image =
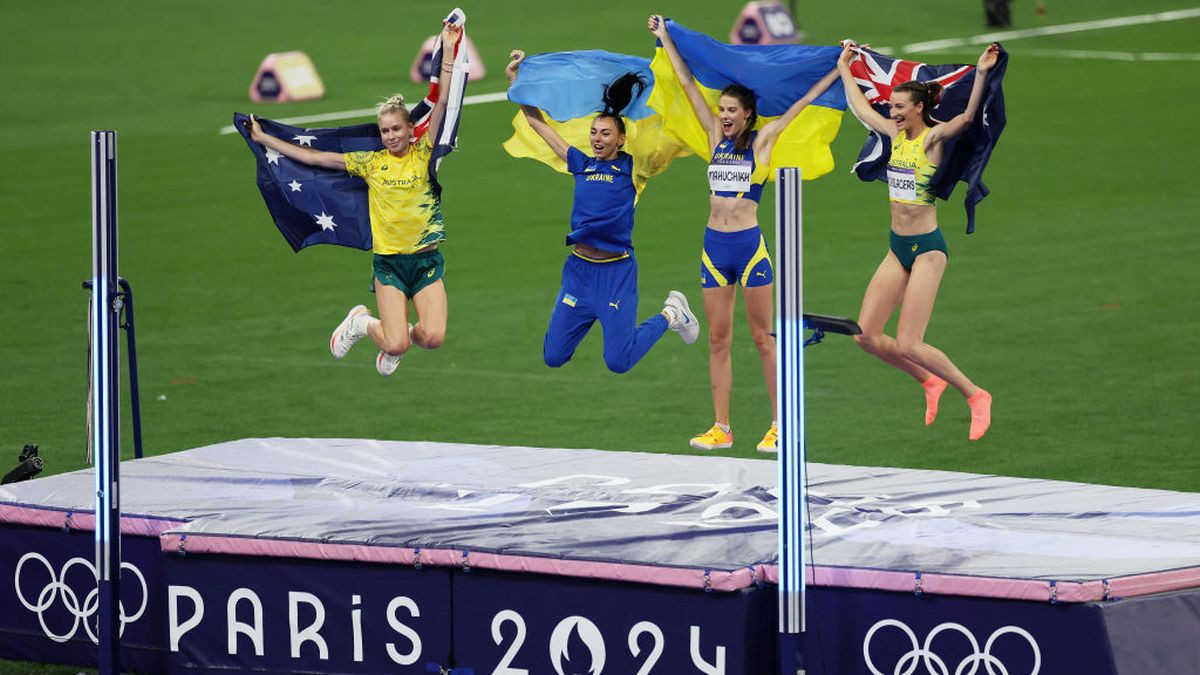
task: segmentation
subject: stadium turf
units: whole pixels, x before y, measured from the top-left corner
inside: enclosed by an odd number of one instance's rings
[[[670,333],[632,372],[617,377],[604,369],[598,335],[589,336],[567,367],[553,371],[541,363],[541,339],[558,284],[570,197],[570,179],[501,151],[516,107],[502,101],[465,108],[458,152],[443,163],[449,329],[443,350],[412,353],[390,379],[374,373],[374,349],[365,343],[337,363],[328,355],[327,336],[351,305],[368,301],[369,253],[321,246],[294,254],[274,229],[254,185],[254,164],[240,137],[218,133],[236,110],[278,118],[365,108],[397,89],[414,98],[424,89],[406,78],[416,47],[449,8],[399,6],[393,2],[153,3],[123,1],[77,4],[69,14],[53,3],[25,3],[6,8],[0,63],[7,105],[0,140],[4,219],[0,256],[0,469],[27,443],[39,443],[50,473],[84,466],[84,279],[90,276],[89,129],[119,130],[121,273],[135,287],[144,439],[151,455],[249,436],[349,437],[678,452],[712,421],[704,340],[689,348]],[[1192,127],[1200,116],[1200,61],[1069,58],[1069,50],[1197,54],[1196,19],[1004,40],[1011,57],[1005,86],[1009,123],[984,177],[993,192],[979,207],[976,234],[965,236],[960,191],[938,208],[951,259],[927,338],[995,397],[992,429],[981,443],[967,443],[967,406],[949,390],[936,426],[924,428],[921,387],[836,335],[807,353],[808,449],[811,461],[930,468],[1190,491],[1200,490],[1200,320],[1197,316],[1200,193]],[[886,249],[888,209],[883,185],[861,183],[848,172],[865,132],[848,113],[834,147],[837,170],[804,186],[805,294],[810,310],[855,317],[866,282]],[[644,3],[596,3],[580,9],[529,0],[463,7],[489,74],[467,94],[503,91],[505,54],[515,46],[534,52],[593,48],[651,56]],[[691,156],[650,182],[637,211],[642,315],[657,311],[668,289],[681,289],[699,309],[698,254],[707,209],[702,162]],[[799,17],[810,43],[829,44],[845,36],[898,50],[913,42],[985,33],[980,3],[932,0],[921,22],[908,21],[904,5],[804,4]],[[733,456],[749,457],[771,418],[758,360],[739,307],[734,334]],[[249,104],[245,89],[264,54],[293,49],[308,51],[328,88],[323,100],[287,105]],[[1014,3],[1015,29],[1189,8],[1189,0],[1049,2],[1044,16],[1030,3]],[[668,0],[655,10],[725,40],[738,4],[714,0]],[[974,62],[979,48],[971,47],[905,56],[933,63]],[[767,188],[759,223],[772,231],[774,190]],[[126,405],[123,452],[133,456]]]

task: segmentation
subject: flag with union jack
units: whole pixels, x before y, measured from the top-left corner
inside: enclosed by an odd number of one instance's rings
[[[997,63],[989,73],[976,118],[962,134],[945,142],[942,161],[931,183],[931,189],[940,199],[948,199],[958,181],[968,183],[964,201],[967,217],[966,233],[974,232],[975,207],[990,191],[982,181],[982,173],[1006,124],[1002,84],[1008,58],[1007,52],[1001,48]],[[936,121],[945,122],[965,111],[975,79],[976,67],[968,65],[934,65],[892,58],[867,49],[857,48],[858,55],[850,66],[851,73],[871,105],[883,116],[890,117],[889,101],[893,88],[906,81],[939,82],[944,88],[939,103],[931,113]],[[886,169],[891,147],[889,139],[868,128],[869,133],[854,167],[855,173],[864,181],[880,180],[886,182]]]
[[[314,244],[332,244],[371,250],[372,242],[366,182],[346,172],[304,165],[250,140],[248,130],[242,125],[248,118],[240,113],[234,113],[234,128],[241,133],[256,159],[258,186],[271,216],[280,232],[295,251]],[[435,65],[427,95],[410,110],[414,141],[432,131],[433,150],[429,164],[430,181],[436,196],[442,193],[436,175],[441,160],[455,148],[469,66],[466,49],[462,49],[462,39],[456,45],[443,45],[439,36],[432,58],[434,65],[441,62],[443,48],[455,49],[452,87],[442,87],[439,78],[440,69]],[[257,117],[264,132],[292,143],[330,152],[375,151],[383,149],[378,125],[374,123],[324,129],[300,128]],[[441,96],[449,96],[440,129],[430,130],[429,125],[434,106]],[[445,24],[465,26],[466,17],[462,10],[457,8],[444,19]]]

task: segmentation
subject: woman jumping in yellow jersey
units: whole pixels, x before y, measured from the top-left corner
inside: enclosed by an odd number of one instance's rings
[[[831,71],[779,117],[754,130],[757,116],[754,92],[738,84],[727,86],[721,93],[716,113],[710,109],[670,36],[664,18],[654,14],[648,20],[648,29],[659,39],[700,124],[708,133],[711,155],[708,173],[710,192],[710,214],[705,232],[701,266],[701,278],[704,309],[709,329],[709,365],[715,424],[707,431],[691,439],[690,446],[704,450],[732,447],[733,437],[728,416],[732,376],[730,353],[736,285],[741,287],[753,340],[760,356],[774,421],[776,408],[775,340],[773,334],[773,271],[765,240],[757,224],[758,203],[769,171],[771,153],[782,130],[837,79],[837,71]],[[773,422],[756,449],[766,452],[777,451],[778,425]]]
[[[936,209],[929,182],[943,157],[944,142],[966,130],[976,115],[988,72],[996,63],[1000,48],[992,43],[981,55],[968,105],[963,113],[940,125],[930,117],[941,89],[939,83],[906,82],[895,87],[890,98],[890,119],[873,110],[851,73],[850,64],[856,56],[853,42],[846,40],[838,65],[849,105],[863,124],[891,139],[891,155],[887,169],[891,210],[890,249],[879,265],[866,290],[858,320],[863,333],[854,337],[863,350],[911,375],[924,386],[926,401],[926,425],[932,424],[937,413],[939,397],[949,382],[966,397],[972,416],[968,439],[979,440],[990,426],[991,394],[974,384],[944,353],[923,341],[947,262],[947,247],[937,224]],[[899,305],[900,310],[896,339],[884,334],[883,327]]]
[[[441,95],[430,113],[428,132],[418,140],[413,140],[413,124],[402,96],[395,95],[378,105],[378,124],[384,149],[373,152],[336,153],[296,145],[264,133],[252,115],[249,121],[251,139],[297,161],[330,169],[341,169],[366,180],[373,242],[373,282],[379,318],[371,317],[365,305],[354,306],[331,336],[330,348],[334,358],[343,358],[356,341],[369,334],[380,350],[375,362],[379,374],[390,376],[412,344],[431,350],[443,345],[447,320],[447,299],[442,278],[445,264],[437,244],[445,238],[439,200],[432,190],[428,167],[432,151],[431,136],[441,125],[452,85],[455,46],[462,31],[461,26],[447,24],[442,31]],[[419,320],[414,326],[408,323],[408,303],[411,299]]]

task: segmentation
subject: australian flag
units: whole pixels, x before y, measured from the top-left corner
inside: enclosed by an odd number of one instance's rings
[[[273,220],[281,233],[295,251],[313,244],[334,244],[367,250],[373,248],[366,183],[360,178],[343,171],[310,166],[290,159],[251,140],[245,125],[247,115],[234,113],[234,126],[242,135],[256,159],[258,186]],[[414,127],[414,141],[428,132],[432,110],[441,95],[449,96],[441,127],[432,131],[435,135],[431,140],[434,147],[429,166],[430,179],[436,195],[442,193],[436,174],[441,159],[455,148],[469,66],[466,49],[461,49],[461,38],[459,44],[448,46],[455,50],[453,85],[446,91],[439,83],[439,69],[434,67],[428,95],[409,111]],[[383,149],[378,125],[373,123],[325,129],[300,128],[257,117],[263,131],[292,143],[332,152],[375,151]],[[466,15],[457,7],[445,20],[446,24],[465,25]],[[432,59],[434,64],[440,63],[443,46],[439,38]]]
[[[975,207],[990,192],[981,180],[983,171],[1006,123],[1002,84],[1009,56],[1002,47],[997,62],[989,73],[975,120],[962,134],[945,142],[943,158],[931,183],[931,189],[940,199],[948,199],[958,181],[968,183],[964,203],[967,215],[967,234],[974,232]],[[851,72],[869,102],[882,115],[890,117],[888,101],[894,87],[906,81],[936,81],[944,87],[940,101],[931,114],[935,120],[945,122],[965,111],[976,76],[976,67],[968,65],[934,65],[896,59],[865,49],[858,49],[858,56],[850,65]],[[886,180],[886,169],[891,147],[888,139],[871,130],[854,167],[856,173],[863,181]]]

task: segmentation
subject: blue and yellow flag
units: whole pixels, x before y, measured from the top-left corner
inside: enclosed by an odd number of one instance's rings
[[[730,84],[739,84],[754,91],[758,116],[756,129],[782,114],[835,66],[841,51],[841,47],[798,45],[727,45],[668,20],[667,28],[680,54],[693,73],[694,80],[715,113],[720,91]],[[837,134],[846,105],[843,87],[836,81],[783,130],[774,147],[770,167],[801,167],[803,179],[814,179],[831,171],[834,165],[829,146]],[[711,151],[707,132],[701,127],[661,45],[651,64],[656,84],[650,95],[649,104],[662,118],[665,130],[682,141],[696,154],[707,158]]]
[[[538,54],[529,57],[521,64],[516,80],[507,92],[510,102],[538,107],[546,114],[548,123],[569,144],[590,153],[589,133],[592,120],[603,108],[602,95],[605,87],[626,73],[637,73],[645,79],[647,86],[620,114],[626,119],[626,144],[624,148],[634,159],[636,190],[640,193],[649,177],[661,172],[675,158],[689,153],[688,148],[674,137],[664,132],[661,118],[647,104],[655,82],[649,59],[597,50]],[[557,156],[528,124],[523,113],[518,111],[513,120],[514,134],[502,146],[513,157],[536,159],[562,173],[568,173],[566,163]]]

